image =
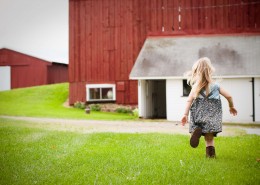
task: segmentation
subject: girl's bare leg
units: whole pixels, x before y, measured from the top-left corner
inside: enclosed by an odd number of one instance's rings
[[[204,138],[205,136],[206,148],[206,157],[209,158],[216,158],[214,143],[214,135],[211,133],[207,133],[209,134],[205,134]]]
[[[214,137],[213,133],[207,133],[206,135],[205,133],[204,139],[205,137],[206,147],[210,146],[214,146]]]

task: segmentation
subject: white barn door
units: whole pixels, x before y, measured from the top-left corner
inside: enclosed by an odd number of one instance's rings
[[[139,117],[147,118],[151,118],[153,114],[152,105],[152,93],[153,85],[150,81],[144,80],[139,80],[138,89],[138,101],[139,113]]]
[[[0,91],[10,90],[11,88],[11,70],[10,66],[0,66]]]

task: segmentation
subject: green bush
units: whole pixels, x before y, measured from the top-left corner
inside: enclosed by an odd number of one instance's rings
[[[74,103],[74,108],[83,109],[87,108],[86,107],[85,103],[83,102],[78,101]]]
[[[91,105],[90,106],[90,110],[93,111],[101,111],[101,106],[98,104],[93,104]]]
[[[138,108],[137,108],[133,110],[133,115],[138,118],[139,116],[139,112]]]
[[[117,108],[115,111],[115,112],[120,113],[132,113],[132,110],[131,109],[123,108]]]

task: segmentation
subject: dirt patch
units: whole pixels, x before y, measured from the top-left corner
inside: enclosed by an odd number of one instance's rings
[[[70,106],[69,103],[69,99],[68,99],[63,103],[63,107],[68,108],[73,108],[73,106]]]

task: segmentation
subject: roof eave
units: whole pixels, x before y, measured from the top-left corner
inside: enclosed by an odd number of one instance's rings
[[[132,80],[158,80],[175,79],[184,79],[188,78],[184,76],[154,76],[146,77],[142,77],[134,76],[136,77],[130,76],[129,79]],[[213,76],[213,78],[218,78],[216,79],[223,78],[227,79],[234,78],[260,78],[260,74],[256,74],[258,75],[230,75],[226,76],[228,75],[217,76]]]

